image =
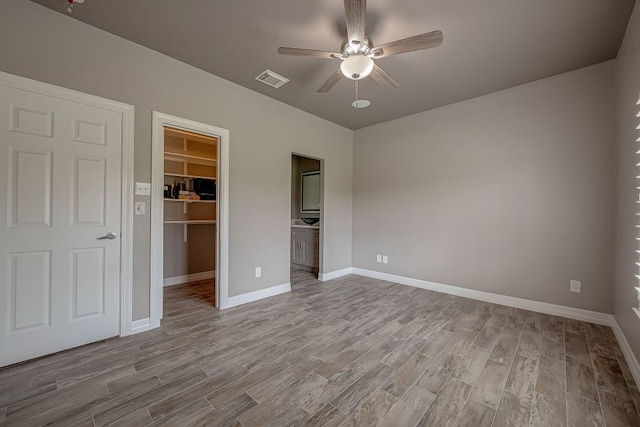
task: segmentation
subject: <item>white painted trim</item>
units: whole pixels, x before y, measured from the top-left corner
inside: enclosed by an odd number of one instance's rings
[[[636,383],[636,384],[640,384],[640,365],[631,348],[625,336],[616,320],[615,321],[615,317],[611,326],[618,342],[619,343],[625,358]]]
[[[278,285],[264,289],[235,296],[228,298],[225,306],[219,307],[223,309],[229,308],[244,304],[280,294],[290,292],[291,290],[291,284],[287,282],[286,284]]]
[[[345,276],[351,274],[353,274],[353,270],[352,266],[347,268],[341,269],[326,273],[319,273],[318,276],[318,280],[321,281],[326,281],[334,279]]]
[[[217,214],[216,229],[217,236],[216,259],[216,306],[222,308],[227,307],[228,291],[228,269],[229,261],[228,257],[229,199],[229,141],[230,135],[229,130],[159,112],[153,110],[152,117],[152,171],[151,212],[151,248],[150,271],[150,315],[151,327],[159,327],[162,315],[163,281],[163,221],[164,149],[164,126],[169,126],[203,134],[219,137],[217,169],[217,197],[216,210]]]
[[[150,246],[151,250],[150,259],[150,294],[149,301],[150,327],[159,327],[162,316],[163,300],[162,284],[163,274],[163,239],[164,235],[163,222],[163,193],[164,175],[164,138],[163,121],[160,113],[153,111],[152,116],[152,156],[151,195],[150,204],[151,212],[150,216],[151,224]]]
[[[132,328],[132,288],[133,254],[133,203],[134,181],[134,106],[81,92],[14,75],[0,71],[0,81],[2,85],[43,95],[111,111],[122,114],[122,150],[121,165],[122,169],[121,196],[121,236],[120,269],[120,336],[129,335]]]
[[[121,242],[121,302],[120,311],[121,315],[120,336],[130,335],[133,328],[132,322],[133,310],[133,235],[134,229],[133,225],[134,205],[134,107],[130,106],[130,111],[123,113],[123,139],[122,162],[122,187]]]
[[[136,320],[131,323],[131,334],[135,334],[147,331],[154,328],[152,328],[150,318],[144,318],[142,319]]]
[[[166,278],[163,279],[163,285],[164,287],[187,283],[202,280],[211,279],[215,278],[215,270],[210,270],[212,271],[207,271],[178,276]]]
[[[429,290],[478,300],[537,312],[554,315],[597,324],[612,326],[614,319],[612,315],[603,313],[548,303],[525,299],[448,285],[417,279],[353,267],[353,274],[364,276]]]
[[[30,79],[0,71],[0,80],[4,86],[6,86],[39,94],[45,94],[48,96],[64,100],[110,110],[116,112],[126,112],[135,108],[131,105],[127,104],[78,91]]]

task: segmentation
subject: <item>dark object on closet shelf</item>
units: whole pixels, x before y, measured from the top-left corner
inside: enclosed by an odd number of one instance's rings
[[[164,184],[164,198],[172,198],[172,187],[170,184],[166,184],[165,186]]]
[[[216,181],[212,179],[194,178],[193,181],[193,191],[200,196],[200,200],[216,200]]]

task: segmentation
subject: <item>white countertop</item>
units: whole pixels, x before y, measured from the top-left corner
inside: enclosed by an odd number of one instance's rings
[[[302,221],[303,220],[297,219],[292,219],[291,222],[291,227],[294,228],[304,228],[319,229],[319,222],[312,225],[307,224]]]

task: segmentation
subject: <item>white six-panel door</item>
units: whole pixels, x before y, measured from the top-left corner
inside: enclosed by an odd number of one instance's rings
[[[119,334],[120,311],[120,263],[122,116],[115,112],[0,85],[0,366],[6,365],[95,341]],[[109,233],[115,233],[115,239],[99,239]]]

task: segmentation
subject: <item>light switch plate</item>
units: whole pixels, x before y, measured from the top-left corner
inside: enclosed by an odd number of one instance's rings
[[[387,255],[383,255],[382,260],[383,263],[386,264],[388,263],[388,257]]]
[[[137,195],[150,196],[151,192],[151,184],[149,183],[136,182],[135,187],[135,195]]]
[[[138,201],[136,202],[135,203],[135,215],[145,215],[146,213],[146,203],[142,201]]]

